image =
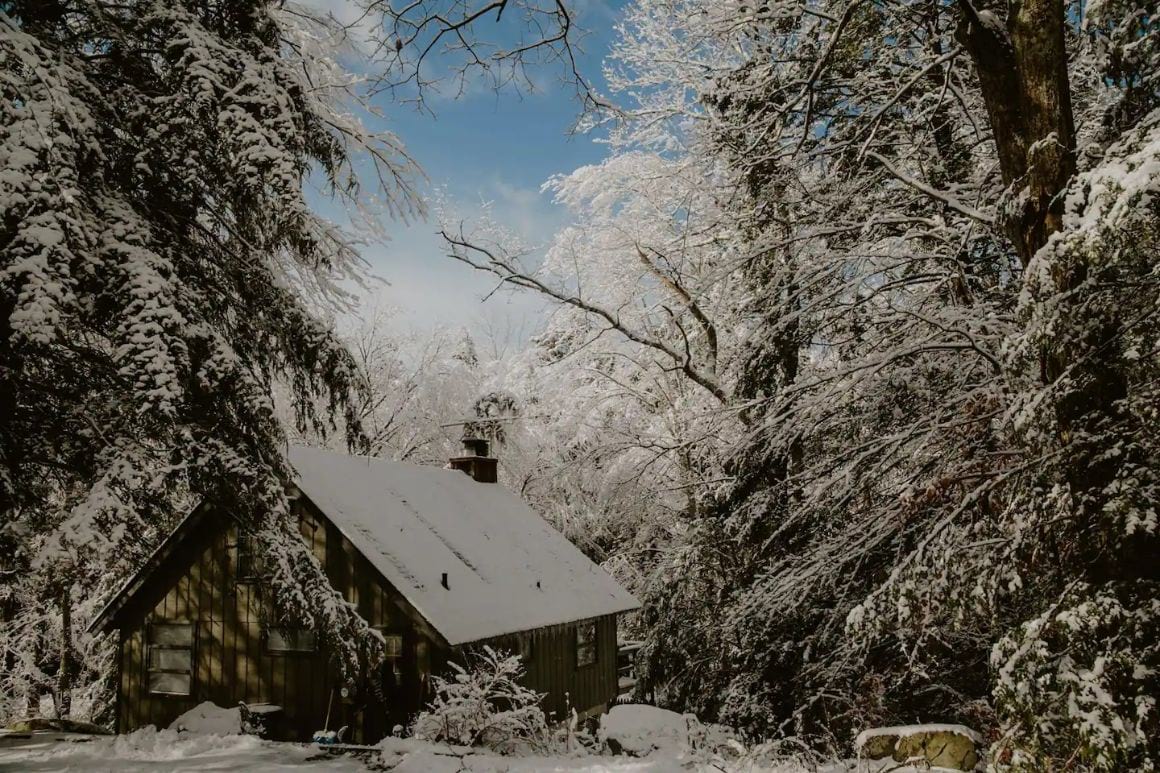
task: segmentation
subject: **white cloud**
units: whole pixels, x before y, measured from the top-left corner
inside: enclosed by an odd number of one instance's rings
[[[362,251],[375,274],[387,282],[370,288],[363,306],[384,305],[397,310],[399,321],[419,333],[428,333],[436,329],[465,327],[474,331],[489,330],[508,331],[507,335],[524,340],[538,330],[546,316],[547,306],[544,299],[529,292],[501,286],[494,276],[478,271],[450,258],[434,223],[424,222],[396,231],[390,243],[370,246]],[[550,239],[560,221],[554,207],[535,191],[495,180],[483,192],[491,193],[492,215],[531,243],[542,243]],[[468,218],[477,211],[477,207],[459,207]],[[359,316],[363,309],[355,309],[354,315]]]

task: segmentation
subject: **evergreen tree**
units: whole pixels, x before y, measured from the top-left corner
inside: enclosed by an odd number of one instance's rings
[[[265,546],[279,610],[311,622],[342,647],[347,668],[374,652],[375,640],[361,620],[330,589],[316,561],[296,536],[283,489],[288,476],[284,430],[275,417],[271,386],[285,381],[299,426],[343,430],[356,447],[363,439],[351,407],[362,385],[351,358],[311,308],[311,300],[342,299],[341,280],[359,274],[360,262],[344,234],[310,209],[302,185],[311,176],[349,204],[359,200],[360,170],[384,185],[381,200],[398,212],[415,207],[407,185],[412,166],[390,134],[370,135],[359,122],[356,83],[331,61],[327,43],[336,32],[300,9],[262,0],[8,0],[0,3],[0,466],[0,539],[7,561],[0,582],[6,617],[0,636],[7,658],[3,688],[8,697],[40,694],[54,675],[68,687],[70,651],[95,646],[79,633],[111,592],[143,561],[190,505],[206,498],[229,512]],[[79,659],[91,677],[102,665],[90,654]],[[48,646],[44,637],[51,628],[65,643]]]

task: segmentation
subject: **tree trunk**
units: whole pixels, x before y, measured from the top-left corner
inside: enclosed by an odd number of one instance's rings
[[[26,706],[25,713],[28,718],[35,718],[40,716],[41,712],[40,690],[36,684],[29,684],[25,693],[25,704]]]
[[[956,33],[975,63],[1009,197],[1016,204],[1000,217],[1024,267],[1063,225],[1063,194],[1076,171],[1075,135],[1067,67],[1065,7],[1061,0],[1024,0],[1011,6],[1013,11],[1004,24],[990,11],[974,9],[969,0],[958,0],[964,17]],[[1085,320],[1089,331],[1081,340],[1066,336],[1044,345],[1040,355],[1040,380],[1054,386],[1054,408],[1059,444],[1067,449],[1063,472],[1079,514],[1090,526],[1100,521],[1112,482],[1123,464],[1141,462],[1107,454],[1102,438],[1122,427],[1125,418],[1119,402],[1129,395],[1128,381],[1113,344],[1121,325],[1114,313],[1105,318]],[[1099,528],[1086,528],[1085,565],[1079,569],[1088,581],[1105,582],[1156,576],[1155,539],[1139,533],[1126,538],[1121,549],[1112,548],[1099,534]],[[1088,277],[1088,265],[1081,256],[1071,256],[1052,263],[1052,287],[1043,289],[1059,297],[1079,289]]]
[[[66,585],[60,596],[61,620],[60,664],[57,676],[56,702],[56,710],[57,718],[63,719],[68,718],[71,713],[71,680],[74,669],[72,655],[72,630],[70,589]]]
[[[1003,24],[991,10],[976,10],[969,0],[959,0],[963,18],[956,35],[974,61],[999,158],[1002,178],[1017,208],[1002,214],[1002,223],[1015,246],[1024,267],[1062,224],[1062,193],[1075,170],[1074,128],[1067,68],[1064,7],[1061,0],[1023,0]]]
[[[1075,171],[1075,150],[1074,123],[1071,109],[1065,40],[1065,18],[1063,0],[1024,0],[1013,17],[1012,24],[1018,70],[1023,88],[1024,111],[1026,115],[1028,184],[1030,196],[1024,213],[1023,240],[1029,259],[1062,225],[1063,199],[1062,194]]]
[[[15,306],[15,297],[0,297],[0,362],[4,362],[6,367],[0,368],[0,522],[10,523],[17,500],[16,492],[8,487],[19,478],[16,471],[19,456],[17,443],[19,434],[14,425],[16,420],[18,404],[16,384],[14,374],[20,367],[13,356],[11,342],[13,333],[10,318]]]
[[[695,523],[699,515],[699,494],[697,478],[691,454],[687,446],[684,446],[678,454],[678,459],[684,481],[686,502],[686,523]]]

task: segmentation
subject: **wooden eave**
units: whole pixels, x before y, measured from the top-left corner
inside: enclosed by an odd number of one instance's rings
[[[105,605],[87,628],[90,633],[100,632],[106,633],[113,628],[120,612],[141,594],[148,579],[167,562],[174,552],[206,517],[213,511],[204,500],[186,516],[153,553],[142,566]]]

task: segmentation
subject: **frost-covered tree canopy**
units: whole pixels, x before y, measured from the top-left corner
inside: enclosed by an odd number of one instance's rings
[[[577,437],[596,425],[573,395],[596,384],[610,416],[599,438],[635,436],[629,455],[655,453],[648,474],[685,468],[693,502],[668,514],[663,541],[630,542],[615,560],[633,564],[644,599],[645,689],[671,705],[766,733],[837,734],[878,722],[963,721],[993,732],[996,757],[1026,768],[1073,765],[1105,770],[1155,768],[1160,652],[1157,624],[1158,300],[1160,57],[1154,2],[975,4],[638,0],[628,5],[606,73],[618,109],[588,116],[609,135],[610,159],[549,183],[576,218],[538,262],[486,227],[448,232],[453,257],[556,300],[562,309],[536,345],[567,387],[546,414],[576,416]],[[580,445],[589,488],[618,476],[606,457]],[[673,492],[654,477],[646,510]]]

